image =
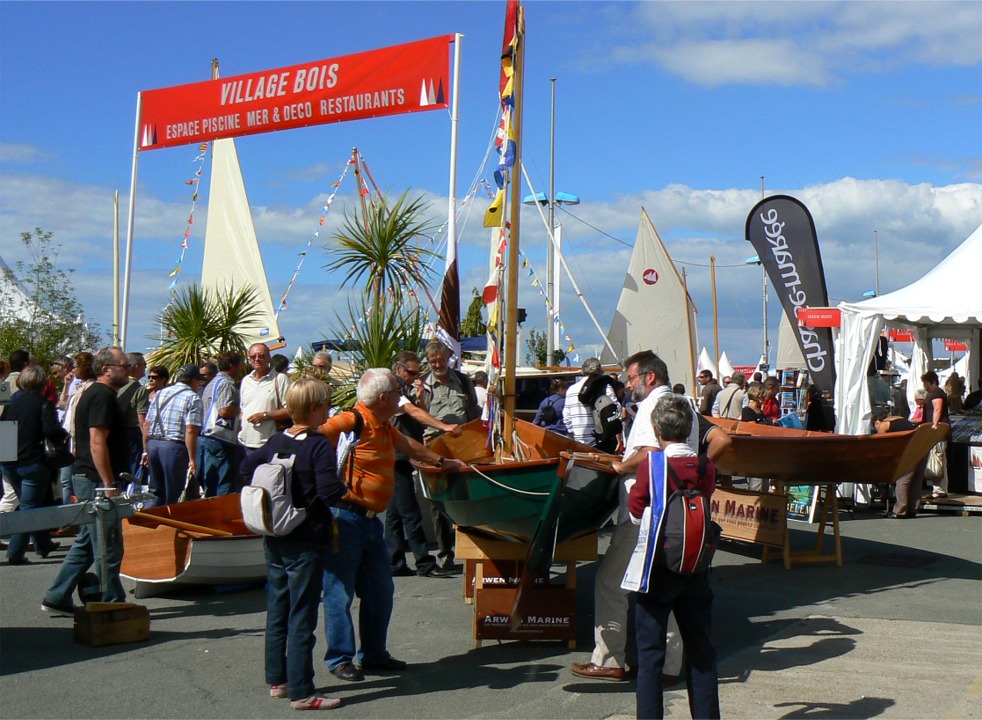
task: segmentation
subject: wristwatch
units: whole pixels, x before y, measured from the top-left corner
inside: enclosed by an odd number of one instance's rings
[[[264,420],[268,420],[269,418],[269,413],[268,411],[264,411],[263,416]]]
[[[438,468],[442,468],[445,463],[446,459],[446,458],[441,456],[439,460],[434,465]]]

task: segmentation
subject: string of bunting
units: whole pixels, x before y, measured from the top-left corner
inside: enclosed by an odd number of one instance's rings
[[[544,304],[546,308],[547,318],[551,319],[552,323],[558,326],[561,337],[569,344],[565,354],[575,363],[580,362],[580,356],[576,352],[576,347],[572,337],[567,331],[565,326],[561,319],[560,315],[554,309],[542,286],[542,284],[530,260],[523,250],[519,248],[519,255],[521,262],[521,267],[527,270],[527,277],[532,278],[532,286],[538,288],[539,295],[544,299]]]
[[[276,316],[287,309],[287,299],[299,275],[310,250],[312,242],[320,236],[320,230],[325,224],[327,215],[346,176],[350,166],[354,163],[354,159],[349,159],[337,181],[331,185],[332,191],[322,209],[317,228],[308,239],[307,245],[300,254],[300,259],[288,285],[280,299],[279,305],[275,312]]]
[[[191,229],[194,219],[199,190],[199,186],[209,143],[205,142],[198,147],[199,154],[190,162],[197,162],[198,166],[193,177],[184,183],[193,187],[191,206],[185,230],[181,242],[181,252],[176,264],[169,276],[172,280],[168,289],[173,290],[177,284],[189,244]]]

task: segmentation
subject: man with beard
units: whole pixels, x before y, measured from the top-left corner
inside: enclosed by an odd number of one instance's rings
[[[108,499],[118,494],[124,486],[119,474],[128,471],[128,457],[125,414],[117,401],[117,391],[127,383],[130,364],[127,357],[119,347],[111,347],[99,351],[94,357],[92,367],[97,379],[82,395],[75,410],[75,461],[73,481],[76,496],[81,503],[94,499],[98,487]],[[42,600],[42,610],[54,616],[74,617],[74,606],[71,599],[72,592],[95,560],[94,542],[96,529],[92,523],[82,526],[55,579]],[[109,577],[109,589],[98,599],[105,602],[125,602],[126,596],[119,575],[123,554],[122,528],[118,518],[105,527],[106,566]]]
[[[430,371],[423,383],[423,403],[428,412],[439,421],[452,425],[460,425],[480,417],[481,413],[477,399],[474,384],[468,376],[449,367],[450,351],[442,342],[435,340],[428,343],[425,349]],[[433,506],[432,515],[438,546],[438,565],[445,570],[456,571],[454,560],[454,538],[452,524],[437,508]],[[441,431],[429,426],[424,432],[425,441],[429,441],[438,436]]]
[[[627,678],[627,651],[630,604],[629,593],[621,588],[621,582],[638,541],[639,527],[631,523],[627,505],[628,494],[636,479],[637,468],[650,450],[659,450],[660,446],[652,421],[652,413],[659,398],[673,394],[666,363],[651,351],[642,351],[627,358],[622,365],[626,368],[628,390],[638,404],[636,417],[627,440],[622,461],[613,463],[612,467],[623,478],[619,488],[619,506],[616,524],[610,544],[598,569],[595,581],[595,646],[590,663],[573,663],[571,670],[577,676],[599,680],[622,681]],[[695,452],[702,450],[714,461],[730,443],[729,436],[700,415],[690,400],[693,418],[692,429],[686,444]],[[665,665],[666,685],[676,681],[682,665],[682,650],[677,628],[672,619]]]

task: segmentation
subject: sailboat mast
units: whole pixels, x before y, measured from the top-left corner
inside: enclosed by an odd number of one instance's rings
[[[714,255],[710,255],[712,284],[713,310],[713,319],[715,350],[715,357],[718,371],[718,366],[720,355],[719,341],[718,318],[717,290],[716,279],[716,259]]]
[[[695,386],[696,382],[696,368],[695,345],[693,341],[692,315],[690,311],[690,297],[688,291],[686,270],[683,266],[682,271],[682,282],[685,299],[685,311],[687,331],[688,344],[690,359],[690,364],[694,386],[692,390],[694,396],[697,396]]]
[[[505,340],[504,391],[504,446],[506,454],[511,454],[511,443],[516,403],[517,336],[519,247],[521,199],[521,164],[524,70],[524,8],[519,5],[516,38],[516,48],[513,67],[514,101],[512,124],[515,148],[510,201],[511,205],[510,229],[508,247],[506,310],[507,314]]]

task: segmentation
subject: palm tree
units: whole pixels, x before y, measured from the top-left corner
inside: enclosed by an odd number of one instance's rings
[[[148,363],[166,365],[172,372],[183,365],[190,363],[198,365],[220,352],[244,349],[247,342],[241,331],[249,329],[249,318],[259,311],[259,293],[252,285],[241,289],[229,287],[212,294],[197,285],[187,285],[175,292],[170,303],[157,315],[156,320],[163,330],[160,347],[149,354]]]
[[[366,209],[366,217],[359,218],[357,211],[345,214],[341,227],[334,237],[335,243],[327,247],[333,259],[324,266],[327,271],[346,270],[341,287],[351,281],[364,284],[365,293],[377,299],[387,293],[394,299],[400,299],[409,285],[425,285],[431,270],[424,261],[436,254],[419,246],[418,242],[432,233],[436,223],[422,217],[427,208],[421,197],[410,200],[404,192],[390,208],[387,198]]]

